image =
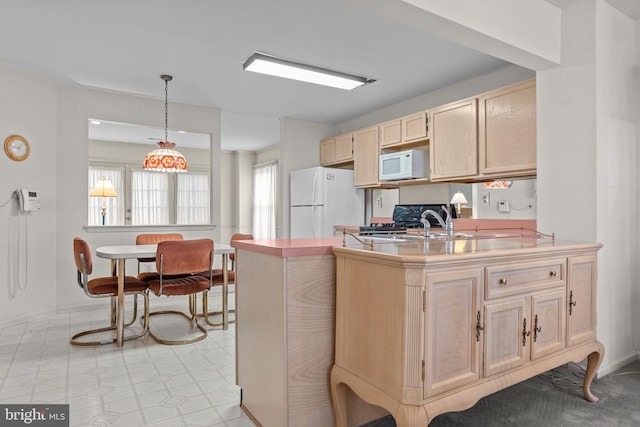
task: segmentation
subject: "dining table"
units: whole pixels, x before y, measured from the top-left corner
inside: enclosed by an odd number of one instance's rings
[[[129,244],[127,245],[119,245],[101,246],[96,249],[96,254],[98,257],[111,260],[111,270],[113,275],[117,274],[118,280],[117,305],[116,308],[116,323],[117,329],[116,346],[122,347],[124,340],[124,294],[125,266],[127,259],[150,258],[156,258],[157,244],[149,244],[143,245]],[[229,324],[228,313],[228,255],[234,253],[235,249],[228,244],[220,243],[214,243],[214,255],[222,255],[222,271],[223,275],[222,292],[222,328],[226,330]]]

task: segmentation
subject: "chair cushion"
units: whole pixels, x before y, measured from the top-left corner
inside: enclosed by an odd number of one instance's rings
[[[209,289],[209,280],[203,276],[195,275],[181,277],[170,279],[164,279],[162,283],[162,295],[187,295],[197,293]],[[148,288],[156,294],[159,294],[160,290],[160,279],[155,279],[148,282]]]
[[[117,294],[118,288],[118,278],[114,276],[108,276],[106,277],[101,277],[89,280],[87,287],[88,291],[92,294],[100,295]],[[125,276],[125,292],[142,292],[147,289],[147,285],[144,283],[131,276]]]
[[[159,280],[160,276],[161,275],[157,272],[143,272],[138,274],[137,279],[142,282],[147,283],[153,280]],[[181,275],[166,275],[164,276],[164,280],[173,279],[181,277],[190,276],[190,274],[185,274]]]

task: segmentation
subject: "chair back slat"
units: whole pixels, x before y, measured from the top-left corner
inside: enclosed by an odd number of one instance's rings
[[[156,266],[161,275],[172,275],[193,274],[209,270],[211,266],[212,253],[214,249],[214,242],[210,239],[199,239],[195,240],[167,241],[159,242],[156,255]]]

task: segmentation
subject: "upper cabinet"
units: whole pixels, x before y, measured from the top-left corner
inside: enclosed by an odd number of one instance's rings
[[[478,118],[477,97],[452,103],[429,111],[431,127],[430,152],[430,177],[431,181],[444,180],[453,180],[465,178],[472,178],[478,174],[477,152],[478,142]]]
[[[320,144],[320,165],[325,166],[341,164],[353,161],[353,133],[347,133],[335,137],[322,140]]]
[[[536,85],[535,78],[524,82],[486,93],[479,97],[479,171],[481,175],[498,175],[502,177],[525,175],[535,175],[536,171]]]
[[[353,163],[356,185],[360,187],[391,187],[429,182],[474,182],[513,177],[531,178],[536,176],[536,85],[535,78],[435,108],[406,116],[363,129],[321,141],[320,148],[321,166],[342,166]],[[380,153],[415,148],[429,151],[430,178],[392,182],[380,182],[378,174]]]
[[[379,129],[377,125],[354,132],[354,137],[353,141],[354,149],[354,176],[355,186],[360,187],[374,187],[379,185],[379,157],[380,153],[379,140]]]
[[[427,142],[428,136],[428,117],[427,110],[404,117],[386,122],[379,125],[380,139],[380,148],[386,148],[403,149],[409,146],[418,143],[423,144]]]

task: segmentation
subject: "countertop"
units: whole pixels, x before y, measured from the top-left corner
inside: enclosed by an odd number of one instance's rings
[[[601,248],[601,243],[561,241],[548,237],[498,235],[494,237],[439,238],[424,240],[395,241],[391,239],[376,239],[370,244],[366,238],[360,238],[367,243],[361,243],[352,236],[315,239],[240,240],[231,242],[231,246],[235,248],[284,258],[309,256],[330,255],[334,254],[334,247],[338,252],[342,247],[385,258],[390,256],[395,258],[399,256],[409,262],[441,262],[444,256],[455,260],[502,255],[507,253],[525,255],[552,251],[561,252],[567,250]]]
[[[487,258],[510,255],[525,257],[541,253],[557,252],[559,256],[563,256],[561,252],[585,249],[599,249],[603,245],[598,243],[567,241],[561,241],[549,237],[498,235],[494,237],[439,238],[424,240],[395,242],[391,239],[386,240],[376,240],[370,244],[349,244],[344,247],[335,247],[335,253],[348,253],[377,257],[381,260],[400,257],[405,262],[427,263],[449,261],[453,262],[467,260],[473,258]]]

